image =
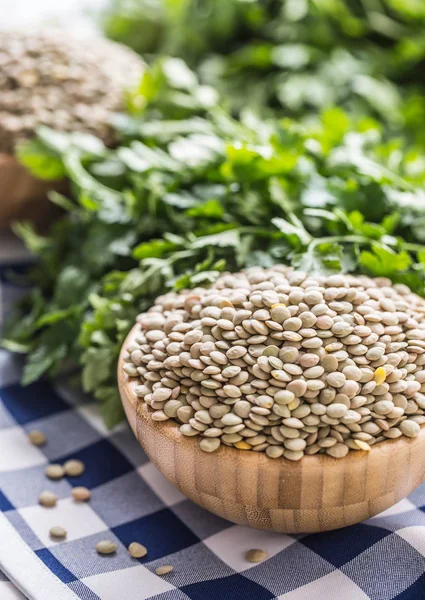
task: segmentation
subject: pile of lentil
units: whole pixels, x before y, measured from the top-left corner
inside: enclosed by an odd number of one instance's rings
[[[175,420],[184,436],[201,436],[200,447],[207,452],[216,451],[222,444],[240,449],[266,453],[271,458],[283,457],[295,461],[306,455],[325,453],[335,458],[342,458],[351,450],[369,450],[373,444],[403,436],[416,437],[425,421],[425,301],[401,284],[392,285],[389,279],[350,275],[312,276],[281,265],[268,269],[252,268],[237,274],[223,274],[210,289],[201,288],[163,295],[149,311],[138,316],[140,332],[126,349],[123,369],[131,377],[140,378],[134,392],[151,407],[151,418],[155,421]]]
[[[99,38],[79,39],[65,31],[44,29],[37,32],[14,30],[0,31],[0,152],[13,154],[17,142],[32,136],[37,126],[46,125],[57,130],[94,133],[108,143],[112,143],[111,113],[123,110],[123,91],[138,80],[143,70],[143,62],[136,54],[124,46]]]

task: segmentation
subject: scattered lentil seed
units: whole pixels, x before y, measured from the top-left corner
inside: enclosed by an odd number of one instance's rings
[[[67,531],[63,528],[59,526],[54,526],[49,530],[49,534],[52,538],[57,539],[62,539],[66,538],[67,534]]]
[[[282,265],[270,269],[252,268],[238,274],[225,273],[208,289],[200,288],[161,296],[149,312],[139,315],[140,333],[125,356],[126,371],[136,369],[141,382],[135,394],[151,407],[153,420],[174,419],[185,436],[201,436],[200,448],[213,453],[222,443],[245,451],[264,452],[272,459],[283,457],[294,462],[309,454],[322,453],[341,459],[351,450],[369,450],[373,444],[400,436],[415,437],[425,421],[425,357],[425,300],[382,279],[345,275],[327,278],[320,276],[312,278]]]
[[[156,568],[155,571],[156,575],[163,576],[161,575],[166,575],[172,572],[173,570],[173,566],[171,565],[164,565]]]
[[[128,547],[128,551],[130,555],[134,558],[142,558],[147,555],[147,548],[143,545],[137,542],[132,542]]]
[[[256,563],[264,561],[267,557],[267,553],[264,551],[260,549],[250,549],[252,550],[248,550],[245,556],[247,561],[251,562],[252,563]]]
[[[77,501],[82,502],[90,500],[91,496],[91,494],[90,490],[85,487],[79,487],[74,487],[71,492],[73,499]]]
[[[68,476],[74,477],[79,476],[84,472],[85,468],[85,466],[83,462],[79,460],[75,459],[72,459],[65,462],[64,467],[65,474]]]
[[[34,446],[38,446],[38,447],[46,445],[47,439],[44,433],[40,431],[36,430],[33,431],[30,431],[28,435],[29,440]]]
[[[58,496],[52,492],[48,491],[44,491],[40,494],[39,499],[39,504],[46,507],[52,507],[56,506],[58,498]]]
[[[51,464],[46,467],[45,472],[46,476],[50,479],[56,480],[59,479],[63,478],[65,474],[65,471],[63,466],[59,464]]]
[[[108,540],[101,540],[103,541],[99,541],[96,545],[96,549],[99,554],[101,554],[105,555],[115,553],[117,549],[117,545],[115,542]]]

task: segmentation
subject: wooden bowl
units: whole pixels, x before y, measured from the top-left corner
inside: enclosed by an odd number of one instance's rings
[[[125,349],[141,330],[137,324],[128,335],[119,358],[118,375],[120,394],[129,423],[139,442],[152,461],[167,478],[191,500],[217,515],[241,525],[249,525],[258,529],[289,533],[302,533],[326,531],[343,527],[365,520],[397,503],[425,480],[425,427],[414,440],[403,437],[396,440],[389,440],[372,447],[370,452],[350,451],[345,458],[335,459],[326,455],[307,456],[298,462],[292,462],[286,459],[271,459],[264,453],[259,453],[222,446],[215,453],[206,453],[199,449],[199,438],[186,437],[181,434],[177,424],[172,421],[154,422],[148,413],[152,410],[135,394],[134,389],[139,383],[138,379],[127,376],[122,369]]]
[[[0,228],[8,227],[15,219],[30,220],[37,225],[43,225],[49,222],[60,212],[57,206],[50,202],[47,197],[47,193],[53,189],[57,190],[64,189],[64,182],[49,182],[37,180],[11,155],[0,153],[0,179],[1,183],[0,194]]]

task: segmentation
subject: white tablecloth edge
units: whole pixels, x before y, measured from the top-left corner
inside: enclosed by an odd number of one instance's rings
[[[4,514],[0,513],[0,568],[18,589],[30,600],[79,600],[71,589],[51,572],[48,568],[23,540],[8,521]]]

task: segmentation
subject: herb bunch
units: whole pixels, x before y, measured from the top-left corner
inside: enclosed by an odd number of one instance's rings
[[[46,374],[54,375],[71,362],[80,366],[83,388],[101,401],[106,423],[113,426],[122,416],[116,381],[116,362],[121,345],[137,314],[151,306],[155,297],[170,289],[179,290],[214,282],[222,271],[284,263],[312,273],[361,272],[408,284],[416,292],[424,294],[425,270],[425,196],[421,188],[425,178],[425,164],[420,151],[411,146],[407,150],[402,139],[385,139],[379,124],[370,118],[358,119],[337,108],[325,110],[319,118],[307,121],[260,119],[249,110],[235,120],[223,109],[215,89],[200,84],[195,74],[179,59],[163,59],[146,71],[137,92],[128,98],[130,113],[117,117],[115,125],[123,139],[121,145],[111,151],[97,137],[40,130],[37,139],[20,147],[19,158],[37,177],[54,179],[67,174],[72,184],[71,198],[54,193],[51,199],[68,212],[45,237],[39,236],[28,224],[20,224],[15,229],[39,259],[30,276],[33,290],[23,298],[5,334],[4,347],[28,355],[22,381],[27,384]]]
[[[144,0],[110,0],[102,19],[106,35],[131,46],[146,58],[165,53],[183,58],[199,73],[203,81],[215,86],[226,99],[231,110],[238,111],[248,103],[262,111],[271,111],[278,115],[300,116],[335,105],[342,106],[352,113],[373,115],[393,131],[407,130],[411,136],[424,143],[421,125],[425,114],[425,93],[422,73],[425,56],[424,30],[425,20],[425,5],[419,0],[286,0],[164,0],[154,3]]]

